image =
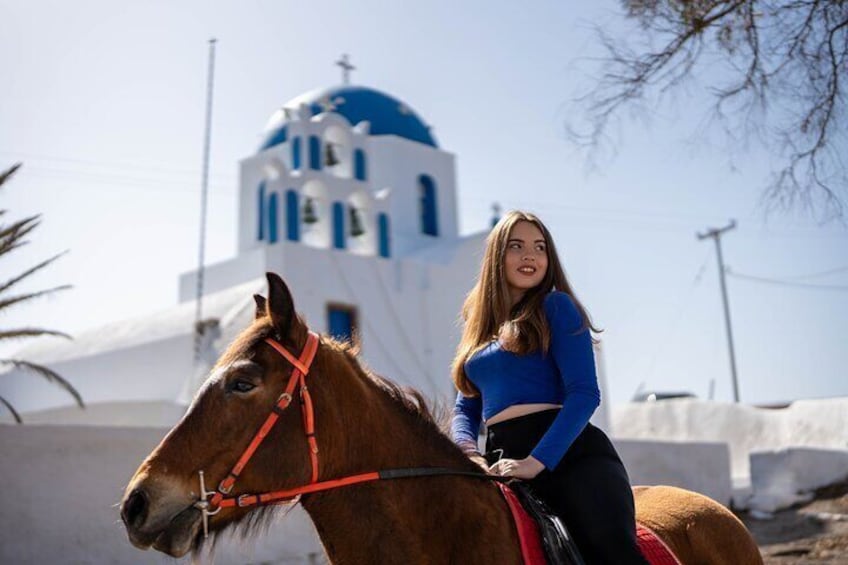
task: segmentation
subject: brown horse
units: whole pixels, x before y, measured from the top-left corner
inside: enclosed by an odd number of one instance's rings
[[[289,290],[278,276],[268,273],[269,299],[257,296],[256,320],[227,348],[185,415],[141,465],[127,486],[120,512],[132,543],[143,550],[151,546],[176,558],[203,546],[203,521],[207,518],[212,536],[237,523],[245,533],[263,521],[274,506],[239,506],[233,496],[293,489],[316,481],[320,482],[385,469],[435,467],[474,472],[480,471],[436,425],[422,398],[364,370],[349,346],[322,337],[310,365],[300,354],[312,338],[295,310]],[[302,495],[300,502],[313,521],[331,563],[522,563],[519,541],[506,504],[497,486],[488,481],[460,476],[431,476],[366,482]],[[637,518],[656,531],[684,564],[762,564],[755,542],[739,520],[719,504],[701,495],[671,487],[636,488]],[[219,485],[244,453],[256,451],[211,501],[199,489],[198,474],[202,470],[210,485]],[[290,402],[292,386],[308,382],[305,402]],[[308,439],[314,409],[314,440]]]

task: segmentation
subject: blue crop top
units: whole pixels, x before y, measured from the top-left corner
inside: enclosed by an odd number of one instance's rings
[[[539,351],[525,355],[518,355],[502,349],[498,341],[493,341],[468,359],[464,367],[467,376],[480,392],[480,397],[466,397],[458,392],[452,422],[452,437],[457,444],[476,444],[481,422],[516,404],[543,403],[561,404],[562,408],[545,434],[530,454],[544,464],[547,469],[554,469],[570,446],[586,425],[599,404],[600,400],[590,333],[588,329],[575,334],[584,321],[568,293],[554,291],[545,297],[544,309],[551,334],[550,348],[547,356]]]

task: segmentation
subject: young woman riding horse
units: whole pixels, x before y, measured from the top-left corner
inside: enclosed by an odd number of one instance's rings
[[[262,524],[274,502],[298,500],[313,521],[331,563],[355,564],[518,564],[522,560],[517,532],[499,488],[488,481],[458,475],[382,480],[381,470],[432,467],[480,475],[479,468],[438,428],[418,395],[402,392],[397,386],[364,370],[350,347],[311,333],[296,313],[290,292],[279,276],[268,273],[269,299],[257,298],[256,320],[226,349],[184,416],[142,463],[127,486],[119,511],[131,542],[141,549],[152,547],[176,558],[203,547],[205,521],[212,537],[232,526],[248,533]],[[645,519],[684,563],[761,564],[755,544],[741,522],[719,504],[702,496],[669,487],[651,487],[636,493],[637,519]],[[206,478],[201,489],[200,472]]]
[[[566,524],[587,563],[647,564],[637,545],[634,502],[627,473],[608,437],[588,421],[600,402],[590,331],[593,327],[567,280],[549,231],[535,215],[514,210],[503,217],[489,235],[478,281],[468,296],[463,309],[465,328],[453,368],[453,378],[458,391],[452,429],[454,439],[466,453],[478,457],[477,440],[481,419],[485,418],[488,432],[486,449],[502,451],[503,457],[489,468],[494,473],[529,480],[532,489]]]

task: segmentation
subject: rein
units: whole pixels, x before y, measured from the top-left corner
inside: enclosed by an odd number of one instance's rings
[[[263,340],[293,365],[292,372],[284,392],[279,396],[270,413],[230,472],[219,484],[216,491],[206,491],[204,471],[199,471],[200,490],[199,499],[192,505],[202,512],[204,537],[208,539],[208,518],[220,512],[221,508],[234,507],[244,508],[249,506],[296,501],[304,494],[309,494],[372,481],[414,477],[455,475],[471,477],[506,483],[512,478],[483,473],[436,467],[390,469],[363,473],[335,479],[318,481],[319,450],[314,428],[314,411],[311,396],[305,382],[318,347],[319,336],[310,330],[307,340],[299,358],[295,357],[278,342],[270,338]],[[236,496],[228,496],[241,472],[282,414],[292,402],[297,388],[303,411],[304,428],[309,447],[311,470],[311,478],[308,484],[295,488],[258,494],[243,494]]]

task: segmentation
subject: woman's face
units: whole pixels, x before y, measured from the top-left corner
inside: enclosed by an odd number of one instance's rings
[[[517,303],[527,290],[539,285],[546,275],[548,265],[547,244],[542,233],[535,224],[525,221],[519,221],[512,228],[509,235],[504,260],[505,276],[513,304]]]

